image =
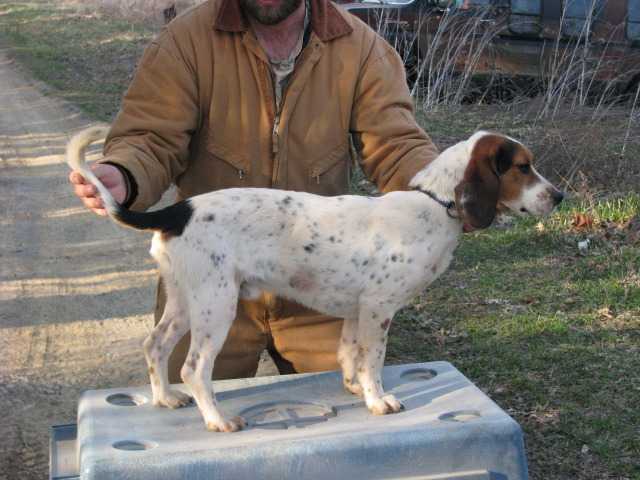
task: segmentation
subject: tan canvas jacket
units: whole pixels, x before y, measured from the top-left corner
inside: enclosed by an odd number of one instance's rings
[[[383,192],[405,188],[412,175],[438,154],[429,138],[415,121],[402,63],[396,52],[364,23],[327,0],[311,0],[311,33],[286,89],[278,128],[274,129],[275,105],[273,87],[267,57],[250,29],[237,0],[209,0],[172,21],[145,51],[105,145],[105,159],[127,168],[138,184],[138,194],[131,208],[141,210],[155,203],[172,182],[176,183],[181,198],[229,187],[266,187],[304,191],[327,195],[341,194],[347,192],[350,163],[349,135],[353,132],[364,172]]]

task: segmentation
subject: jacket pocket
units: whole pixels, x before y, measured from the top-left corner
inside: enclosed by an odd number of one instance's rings
[[[326,153],[316,158],[309,163],[308,170],[307,188],[309,192],[325,195],[337,195],[344,194],[348,192],[350,166],[351,159],[349,141],[345,141],[344,143],[330,150]]]
[[[206,147],[209,154],[211,154],[217,160],[229,167],[233,168],[241,178],[246,174],[250,173],[251,164],[247,155],[234,149],[229,147],[223,143],[214,141],[210,136],[209,138]]]

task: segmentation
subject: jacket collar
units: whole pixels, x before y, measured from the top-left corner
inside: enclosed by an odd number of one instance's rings
[[[327,41],[352,33],[352,28],[335,6],[328,0],[310,0],[311,10],[311,27],[321,41]],[[227,32],[244,32],[248,30],[248,22],[240,6],[239,0],[222,0],[214,24],[215,29]]]

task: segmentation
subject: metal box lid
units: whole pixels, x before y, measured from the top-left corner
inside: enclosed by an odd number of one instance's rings
[[[384,388],[404,403],[406,411],[386,416],[372,416],[361,400],[343,390],[340,373],[335,372],[217,381],[215,387],[220,408],[228,415],[242,415],[249,421],[248,429],[234,433],[208,432],[196,406],[174,410],[152,407],[149,388],[126,388],[85,392],[79,401],[78,439],[80,479],[99,480],[121,478],[146,480],[181,479],[316,479],[339,478],[396,479],[527,479],[527,469],[521,430],[511,418],[448,362],[386,366],[383,373]]]

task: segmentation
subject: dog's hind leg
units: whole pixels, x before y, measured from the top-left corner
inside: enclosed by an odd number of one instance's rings
[[[375,308],[361,304],[358,325],[358,357],[357,361],[358,367],[358,379],[362,387],[366,405],[373,414],[380,415],[397,412],[403,409],[402,405],[393,395],[384,393],[381,376],[386,350],[388,332],[394,312],[387,309]]]
[[[167,295],[167,300],[162,318],[144,343],[144,352],[148,367],[153,398],[153,405],[171,408],[178,408],[186,405],[191,402],[191,397],[178,390],[170,389],[168,377],[168,362],[169,356],[177,343],[187,332],[189,328],[189,323],[186,310],[181,305],[181,301],[178,290],[170,278],[164,278],[164,285]]]
[[[357,381],[357,368],[358,346],[357,338],[358,328],[358,319],[344,319],[340,343],[338,350],[337,357],[338,363],[341,365],[343,377],[343,384],[346,390],[361,397],[363,393],[361,385]]]
[[[228,419],[223,416],[218,407],[211,383],[211,377],[215,360],[222,348],[236,314],[237,307],[239,286],[231,277],[218,274],[218,278],[199,286],[191,293],[194,301],[189,300],[190,306],[189,313],[191,324],[191,340],[189,352],[181,371],[182,380],[190,387],[193,396],[203,416],[207,429],[214,431],[232,432],[241,429],[245,424],[244,420],[239,417]]]

